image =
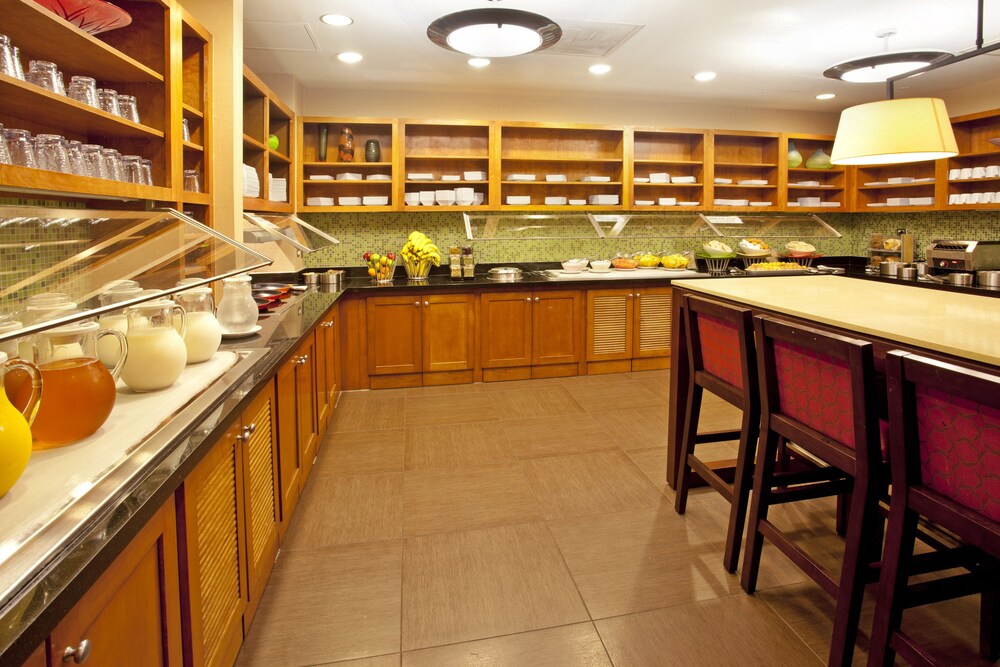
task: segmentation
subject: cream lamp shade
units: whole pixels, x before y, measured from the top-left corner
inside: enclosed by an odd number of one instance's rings
[[[958,155],[958,148],[944,102],[937,98],[906,98],[880,101],[850,107],[842,111],[831,156],[832,163],[846,165],[890,164],[934,160]]]

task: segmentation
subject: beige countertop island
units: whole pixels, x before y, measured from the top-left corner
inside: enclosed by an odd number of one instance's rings
[[[736,278],[721,280],[681,280],[673,282],[673,286],[836,327],[868,336],[872,336],[995,366],[1000,366],[1000,300],[992,297],[830,275],[826,276],[784,276]]]

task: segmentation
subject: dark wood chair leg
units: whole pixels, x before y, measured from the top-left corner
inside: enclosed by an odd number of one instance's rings
[[[878,588],[877,599],[869,649],[868,667],[892,667],[895,661],[895,652],[890,646],[890,635],[901,627],[903,608],[902,601],[905,594],[913,551],[915,544],[918,519],[917,514],[901,506],[890,507],[890,516]],[[902,520],[897,520],[897,514],[903,514]]]
[[[677,476],[677,486],[675,496],[675,513],[684,514],[686,510],[686,504],[690,486],[691,467],[689,463],[689,458],[695,451],[698,427],[703,394],[703,388],[692,383],[689,387],[688,399],[684,416],[685,420]]]
[[[979,645],[980,655],[990,661],[996,662],[1000,657],[1000,587],[981,593],[980,634],[980,640]]]
[[[746,411],[744,414],[733,484],[733,492],[724,558],[724,568],[732,574],[737,571],[751,488],[753,484],[754,461],[759,435],[759,416]]]
[[[759,530],[760,521],[767,519],[768,510],[773,482],[776,453],[782,438],[764,426],[761,431],[761,441],[759,455],[755,466],[753,492],[747,524],[744,552],[743,568],[741,574],[741,586],[746,593],[755,593],[764,535]]]
[[[842,537],[846,537],[851,506],[851,494],[841,494],[837,496],[836,505],[836,510],[835,529],[837,534]]]

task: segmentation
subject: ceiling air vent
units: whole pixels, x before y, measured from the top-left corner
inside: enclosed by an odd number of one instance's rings
[[[578,21],[556,18],[555,20],[561,27],[563,35],[559,42],[544,51],[544,55],[560,55],[594,57],[605,57],[611,54],[638,32],[644,26],[638,25]]]
[[[320,52],[319,44],[308,24],[297,22],[284,22],[249,20],[244,20],[244,48],[249,49]]]

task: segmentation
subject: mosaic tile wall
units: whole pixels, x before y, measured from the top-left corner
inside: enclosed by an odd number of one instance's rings
[[[307,256],[306,261],[309,267],[342,267],[363,265],[362,254],[367,251],[384,252],[401,248],[411,230],[420,230],[436,242],[443,250],[451,243],[473,246],[479,263],[499,263],[555,261],[571,257],[612,257],[618,252],[648,249],[654,251],[696,250],[700,243],[695,239],[595,239],[499,240],[466,241],[462,214],[441,212],[408,213],[326,213],[303,214],[302,218],[338,238],[342,244],[324,248]],[[1000,240],[1000,212],[960,211],[961,212],[883,213],[840,213],[824,214],[820,217],[841,233],[841,239],[810,239],[820,252],[830,255],[866,256],[871,233],[891,235],[902,227],[915,234],[915,245],[919,256],[932,239],[941,238]],[[693,214],[666,214],[689,220]]]

